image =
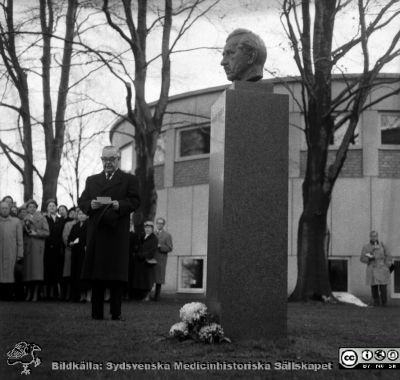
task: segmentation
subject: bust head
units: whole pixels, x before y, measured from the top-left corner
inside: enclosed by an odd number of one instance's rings
[[[267,56],[265,44],[259,36],[247,29],[237,29],[228,35],[224,49],[222,60],[220,64],[224,67],[228,80],[233,81],[257,81],[263,77],[263,69]]]

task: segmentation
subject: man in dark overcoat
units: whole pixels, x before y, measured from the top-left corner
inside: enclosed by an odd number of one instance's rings
[[[88,224],[86,252],[82,270],[82,280],[91,280],[92,288],[92,319],[103,319],[104,299],[105,288],[110,288],[110,312],[112,320],[121,320],[121,305],[124,285],[128,280],[130,214],[138,208],[140,203],[138,181],[135,176],[121,171],[118,167],[120,156],[118,149],[112,146],[108,146],[103,149],[101,160],[102,159],[104,171],[100,173],[87,178],[85,189],[79,199],[78,204],[85,214],[89,216]]]

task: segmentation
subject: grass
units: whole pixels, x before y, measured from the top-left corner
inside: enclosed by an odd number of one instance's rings
[[[171,325],[179,320],[179,308],[187,301],[169,298],[157,303],[126,302],[123,306],[125,322],[103,321],[93,321],[89,318],[91,305],[67,303],[28,303],[0,302],[0,338],[1,344],[0,379],[21,379],[20,366],[8,366],[6,362],[6,352],[14,347],[17,342],[24,340],[37,343],[43,348],[39,355],[43,362],[39,367],[32,369],[31,379],[81,379],[85,378],[96,379],[228,379],[233,378],[258,379],[397,379],[398,371],[389,370],[375,371],[338,370],[338,347],[400,347],[399,330],[400,306],[391,306],[384,308],[361,308],[345,304],[295,303],[288,304],[288,338],[275,343],[251,340],[238,341],[231,344],[207,345],[190,341],[179,342],[168,337],[168,332]],[[174,362],[239,362],[243,363],[259,361],[273,363],[281,360],[333,363],[333,371],[239,371],[161,370],[139,371],[122,370],[115,372],[105,369],[107,362],[121,363],[125,362],[170,363],[172,367]],[[103,371],[54,371],[51,367],[52,361],[83,361],[103,363]]]

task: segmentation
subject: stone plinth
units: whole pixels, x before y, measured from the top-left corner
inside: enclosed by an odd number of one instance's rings
[[[238,83],[226,90],[212,107],[211,122],[210,184],[208,235],[207,273],[207,304],[211,312],[218,314],[226,335],[233,339],[274,339],[286,336],[287,327],[287,260],[288,202],[288,95],[273,94],[271,88],[261,83]]]

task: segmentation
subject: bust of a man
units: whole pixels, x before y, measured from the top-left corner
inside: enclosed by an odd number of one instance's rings
[[[263,41],[259,36],[247,29],[237,29],[228,35],[223,52],[223,57],[220,64],[224,67],[228,80],[233,81],[259,81],[263,76],[263,68],[266,60],[267,54],[265,45]]]

